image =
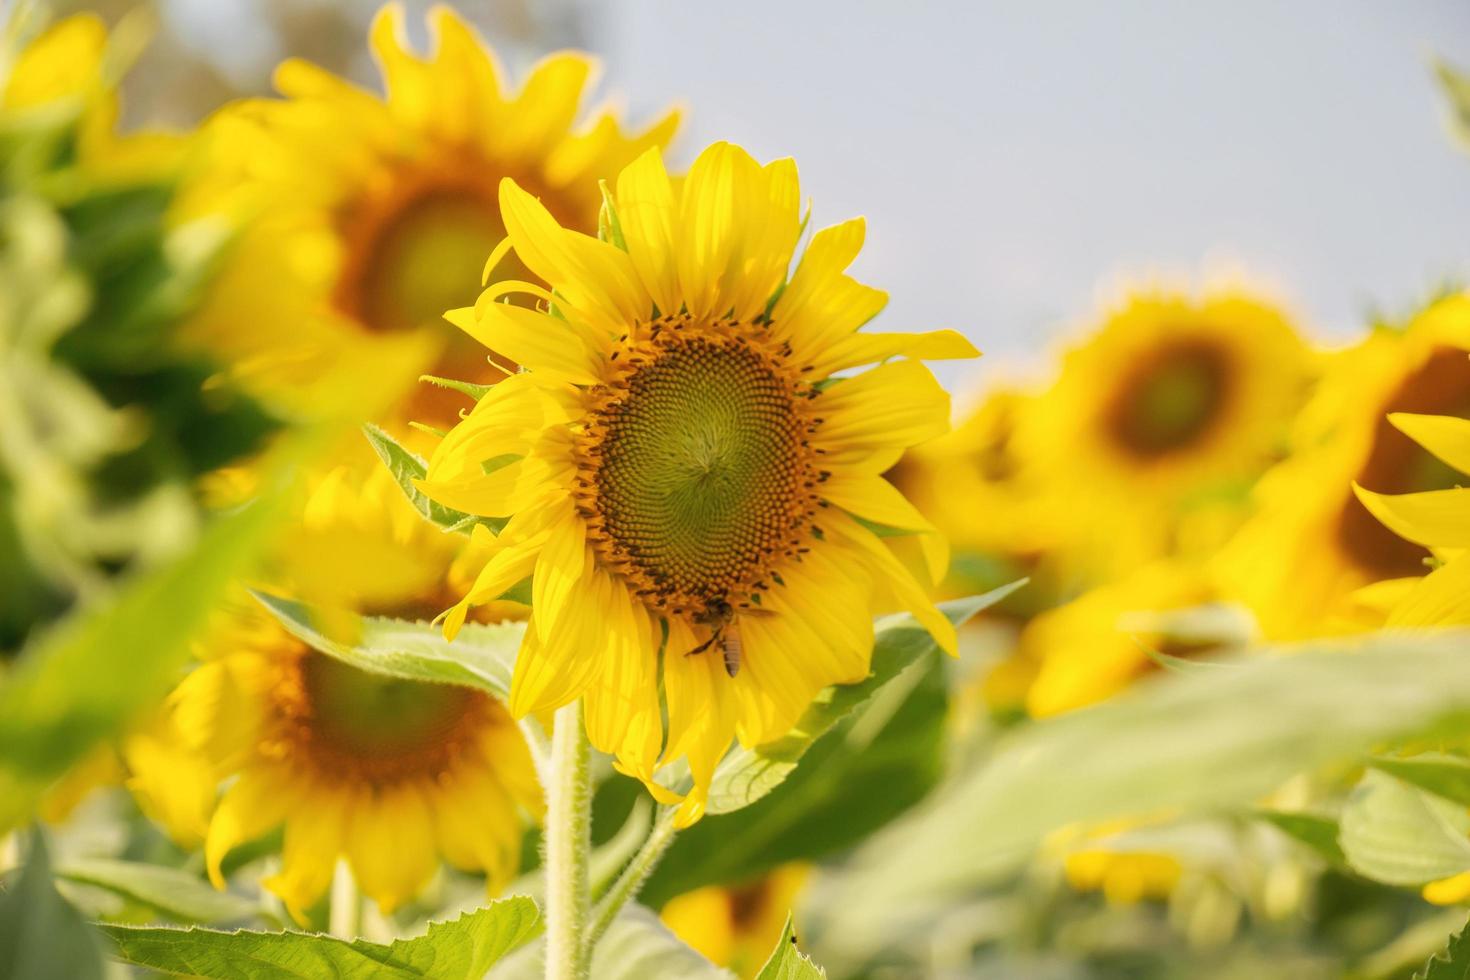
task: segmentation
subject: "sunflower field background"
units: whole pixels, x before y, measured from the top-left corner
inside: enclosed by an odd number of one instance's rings
[[[1470,19],[1457,4],[1181,7],[1073,4],[1066,25],[997,5],[890,10],[746,9],[557,3],[0,2],[0,978],[428,978],[1459,978],[1470,977],[1470,244]],[[1077,106],[1048,114],[1067,85]]]

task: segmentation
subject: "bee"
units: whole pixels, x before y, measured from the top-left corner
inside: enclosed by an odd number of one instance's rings
[[[717,646],[721,651],[726,672],[731,679],[738,675],[742,663],[743,647],[734,607],[723,597],[710,601],[702,612],[693,617],[695,622],[712,630],[711,637],[685,654],[689,656],[701,653],[713,646]],[[741,610],[741,614],[765,614],[765,610],[754,606]]]

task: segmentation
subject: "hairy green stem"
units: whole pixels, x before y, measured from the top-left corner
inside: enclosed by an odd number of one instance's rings
[[[610,926],[626,903],[634,898],[671,844],[675,836],[674,817],[675,809],[661,806],[649,835],[643,845],[630,861],[597,906],[587,938],[588,948],[592,948]]]
[[[545,980],[587,980],[591,946],[585,939],[590,910],[589,873],[591,800],[590,783],[590,748],[585,735],[581,701],[557,710],[551,741],[550,777],[545,785],[547,808],[545,831],[546,925]]]

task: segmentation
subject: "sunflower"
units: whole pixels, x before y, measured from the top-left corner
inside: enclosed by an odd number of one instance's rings
[[[1020,655],[1038,666],[1027,696],[1026,708],[1033,717],[1048,717],[1095,703],[1117,694],[1140,677],[1159,669],[1155,654],[1184,658],[1208,655],[1249,640],[1248,614],[1220,603],[1218,591],[1201,570],[1179,562],[1161,561],[1144,567],[1117,582],[1102,585],[1065,604],[1034,618],[1022,631],[1019,643]]]
[[[1432,553],[1434,569],[1422,578],[1399,583],[1392,591],[1399,597],[1389,610],[1385,625],[1392,630],[1470,626],[1470,513],[1470,490],[1462,486],[1463,480],[1446,479],[1435,481],[1446,487],[1391,495],[1371,492],[1354,483],[1357,499],[1384,527],[1405,540]],[[1446,415],[1395,413],[1387,416],[1387,423],[1448,469],[1461,474],[1470,473],[1470,419]],[[1437,904],[1459,904],[1470,900],[1470,873],[1464,873],[1424,885],[1423,898]],[[1470,416],[1470,403],[1461,411]]]
[[[796,169],[788,159],[761,166],[740,148],[719,142],[701,153],[677,194],[655,149],[622,171],[610,199],[611,243],[563,228],[534,196],[509,179],[500,188],[509,248],[553,290],[514,280],[489,287],[474,308],[451,311],[447,318],[527,368],[492,388],[434,450],[423,490],[447,505],[472,513],[510,518],[472,589],[446,616],[451,637],[470,609],[532,575],[534,607],[516,665],[509,707],[516,716],[553,709],[584,696],[588,736],[665,801],[679,798],[653,781],[655,767],[686,756],[696,784],[679,811],[685,824],[701,815],[714,767],[734,736],[748,746],[784,735],[820,688],[868,675],[874,612],[907,607],[952,652],[956,633],[890,544],[923,556],[921,576],[938,577],[947,561],[942,540],[882,476],[906,447],[946,431],[949,398],[917,357],[970,357],[975,349],[956,333],[863,334],[856,331],[885,305],[886,296],[843,273],[863,244],[860,218],[817,232],[787,280],[802,225]],[[497,302],[513,292],[544,302],[538,310]],[[659,673],[666,697],[668,743],[661,722]]]
[[[369,36],[387,94],[381,98],[300,60],[287,60],[276,71],[275,85],[284,98],[248,100],[225,108],[208,126],[211,165],[195,186],[194,208],[246,213],[252,221],[194,331],[213,348],[238,349],[251,371],[278,392],[296,389],[315,402],[322,389],[364,392],[363,376],[402,390],[423,370],[482,383],[500,377],[481,352],[442,322],[442,312],[474,298],[485,258],[505,234],[496,205],[497,183],[506,175],[533,189],[568,227],[595,232],[601,199],[597,187],[647,147],[667,143],[678,123],[674,112],[640,133],[625,133],[612,111],[603,111],[584,129],[576,129],[579,106],[596,67],[590,57],[569,51],[552,55],[535,67],[518,92],[508,91],[492,52],[451,9],[439,5],[430,12],[431,54],[422,59],[407,47],[403,8],[395,3],[378,12]],[[421,384],[398,415],[448,427],[464,401],[454,392]]]
[[[940,529],[957,556],[953,576],[988,587],[999,584],[960,566],[961,556],[992,560],[1029,569],[1055,544],[1044,509],[1047,503],[1016,456],[1014,442],[1016,419],[1031,408],[1035,395],[1004,387],[990,390],[982,402],[950,433],[913,449],[886,476]]]
[[[122,44],[114,44],[102,19],[92,14],[75,14],[57,22],[12,55],[6,48],[17,39],[13,35],[26,26],[24,15],[0,25],[0,110],[20,120],[74,107],[79,115],[74,147],[76,162],[90,178],[107,180],[156,179],[180,164],[186,141],[170,134],[156,132],[120,134],[117,125],[121,107],[116,84],[123,68],[119,56],[137,38],[125,38]]]
[[[265,882],[298,918],[326,892],[339,856],[345,856],[362,891],[389,911],[421,891],[442,859],[462,871],[483,872],[492,891],[502,887],[518,869],[524,812],[539,816],[541,801],[527,746],[503,705],[481,692],[462,687],[413,682],[367,673],[309,649],[263,615],[240,614],[203,645],[202,662],[171,694],[162,717],[126,744],[132,788],[146,811],[187,845],[203,840],[210,876],[222,885],[221,864],[231,849],[283,826],[282,867]],[[382,468],[364,463],[333,468],[315,480],[271,586],[289,583],[293,591],[367,612],[412,616],[443,608],[446,572],[458,558],[454,540],[421,522]]]
[[[1398,516],[1385,527],[1364,505],[1374,500],[1387,517],[1397,512],[1380,494],[1416,494],[1455,487],[1463,479],[1431,451],[1422,447],[1392,420],[1401,415],[1470,416],[1470,295],[1454,295],[1433,303],[1402,330],[1378,329],[1359,344],[1333,357],[1317,392],[1301,414],[1293,439],[1293,455],[1262,478],[1258,488],[1258,512],[1226,549],[1217,563],[1226,586],[1256,611],[1268,636],[1290,638],[1355,628],[1354,592],[1377,582],[1423,575],[1429,554],[1419,534],[1403,538],[1389,528],[1407,527]],[[1360,500],[1353,485],[1370,492]],[[1411,503],[1427,498],[1412,496],[1402,499]]]
[[[791,862],[755,879],[735,886],[707,886],[677,896],[666,903],[660,912],[660,918],[670,931],[717,966],[729,968],[742,977],[755,976],[781,937],[787,919],[811,873],[808,865]]]
[[[1179,294],[1149,291],[1130,294],[1090,339],[1065,353],[1055,386],[1032,402],[1016,423],[1015,446],[1037,485],[1051,488],[1056,539],[1067,542],[1067,565],[1086,582],[1106,578],[1150,559],[1179,553],[1192,536],[1194,547],[1209,547],[1209,535],[1191,535],[1187,521],[1215,522],[1214,504],[1244,497],[1243,489],[1276,457],[1284,437],[1284,424],[1304,396],[1310,357],[1294,328],[1277,309],[1239,292],[1217,292],[1198,300]]]

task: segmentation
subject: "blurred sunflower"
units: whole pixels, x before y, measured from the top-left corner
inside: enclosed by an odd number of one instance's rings
[[[1353,489],[1360,504],[1387,529],[1409,543],[1432,552],[1432,571],[1420,579],[1397,582],[1393,591],[1398,601],[1391,606],[1384,625],[1391,630],[1470,626],[1470,513],[1470,488],[1463,487],[1463,474],[1470,474],[1470,418],[1444,415],[1398,412],[1387,415],[1386,421],[1400,437],[1406,438],[1447,470],[1436,482],[1442,489],[1419,489],[1393,494],[1374,493],[1354,482]],[[1427,884],[1423,889],[1424,899],[1437,904],[1458,904],[1470,901],[1470,872]],[[1460,410],[1470,416],[1470,398]],[[1470,353],[1461,350],[1459,357],[1470,362]]]
[[[1354,591],[1374,583],[1424,574],[1429,553],[1419,536],[1400,537],[1389,528],[1409,527],[1397,516],[1387,527],[1374,518],[1362,501],[1375,499],[1385,516],[1396,515],[1397,507],[1369,494],[1360,501],[1352,486],[1378,494],[1413,494],[1455,487],[1462,479],[1453,469],[1389,419],[1399,414],[1470,417],[1470,295],[1454,295],[1433,303],[1403,330],[1377,329],[1363,342],[1331,359],[1316,394],[1300,415],[1294,435],[1293,455],[1266,475],[1258,485],[1258,513],[1222,554],[1217,566],[1228,589],[1255,609],[1268,636],[1288,638],[1357,628]],[[1427,499],[1410,495],[1409,503]]]
[[[516,716],[558,708],[584,696],[588,736],[665,801],[678,798],[653,781],[657,764],[686,756],[695,782],[678,815],[685,824],[701,815],[714,767],[734,736],[751,746],[785,734],[820,689],[868,675],[874,612],[906,607],[952,652],[956,632],[889,545],[912,538],[929,578],[943,574],[946,548],[926,520],[881,476],[907,447],[947,430],[949,399],[917,357],[971,357],[976,350],[956,333],[866,334],[856,332],[886,304],[886,295],[845,275],[865,236],[860,218],[817,232],[787,281],[802,223],[796,169],[788,159],[761,166],[742,150],[721,142],[702,152],[677,193],[654,149],[623,170],[610,201],[610,243],[563,228],[536,198],[509,179],[500,188],[509,247],[554,290],[515,280],[487,288],[475,307],[447,314],[467,332],[529,368],[492,388],[434,451],[423,490],[449,506],[480,515],[510,517],[474,587],[448,614],[445,631],[452,636],[469,609],[532,575],[535,605],[514,675],[510,709]],[[513,292],[555,304],[555,315],[497,302]],[[659,677],[667,700],[668,740],[664,740]],[[835,373],[885,361],[851,377]],[[866,521],[898,533],[881,538]]]
[[[1146,566],[1119,581],[1101,586],[1028,622],[1020,637],[1020,654],[1038,666],[1027,696],[1027,711],[1034,717],[1048,717],[1101,701],[1117,693],[1141,676],[1159,669],[1158,654],[1179,659],[1207,655],[1243,644],[1250,639],[1249,615],[1219,603],[1219,592],[1200,570],[1182,563],[1165,561]]]
[[[1016,457],[1013,437],[1018,416],[1031,409],[1034,396],[1015,389],[999,388],[990,391],[980,405],[949,433],[909,451],[887,476],[943,534],[955,553],[950,575],[960,591],[992,588],[1033,571],[1039,557],[1053,545],[1054,522],[1047,520],[1046,503]]]
[[[221,865],[231,849],[284,826],[281,872],[264,881],[299,919],[326,892],[339,856],[345,856],[362,891],[388,911],[420,892],[442,859],[458,869],[485,873],[490,890],[499,890],[518,869],[524,812],[539,816],[542,802],[526,744],[503,706],[481,692],[454,686],[406,681],[364,672],[309,649],[262,615],[241,614],[203,644],[202,663],[173,691],[159,720],[127,743],[132,788],[146,811],[188,846],[203,839],[210,876],[222,885]],[[456,558],[457,536],[443,534],[419,519],[380,466],[334,468],[316,480],[275,580],[316,599],[348,604],[360,612],[412,616],[443,608],[446,569]]]
[[[660,911],[660,918],[675,935],[715,964],[733,970],[740,977],[755,976],[782,935],[786,921],[811,871],[806,864],[792,863],[780,867],[752,881],[734,886],[711,886],[697,889],[671,899]]]
[[[1056,538],[1067,542],[1067,562],[1087,581],[1105,579],[1149,559],[1180,551],[1180,540],[1189,536],[1181,521],[1210,514],[1212,500],[1245,498],[1244,489],[1280,453],[1285,425],[1304,396],[1310,368],[1309,351],[1281,312],[1252,297],[1221,291],[1200,300],[1163,292],[1134,292],[1110,315],[1096,334],[1064,355],[1059,377],[1050,391],[1032,401],[1016,422],[1016,453],[1035,469],[1036,484],[1054,488],[1051,506]],[[1211,534],[1193,546],[1209,546]]]
[[[403,10],[397,3],[382,9],[372,24],[370,40],[387,92],[382,99],[301,60],[287,60],[276,71],[275,84],[285,99],[253,99],[226,108],[210,124],[212,172],[194,189],[193,208],[247,213],[253,227],[238,245],[208,308],[195,324],[196,334],[247,359],[247,368],[278,393],[306,385],[297,395],[315,401],[323,389],[365,391],[364,377],[396,388],[413,382],[422,370],[481,383],[501,376],[477,348],[442,322],[442,312],[470,301],[480,281],[485,259],[505,235],[495,200],[499,179],[509,175],[544,199],[557,218],[572,229],[595,232],[601,199],[596,181],[612,177],[644,148],[667,143],[678,123],[674,112],[640,133],[626,134],[611,111],[603,111],[585,130],[573,131],[594,67],[591,57],[569,51],[550,56],[533,70],[518,93],[509,94],[493,54],[464,21],[446,6],[430,12],[431,54],[423,60],[407,48]],[[420,384],[400,415],[447,427],[465,401],[455,392]]]

